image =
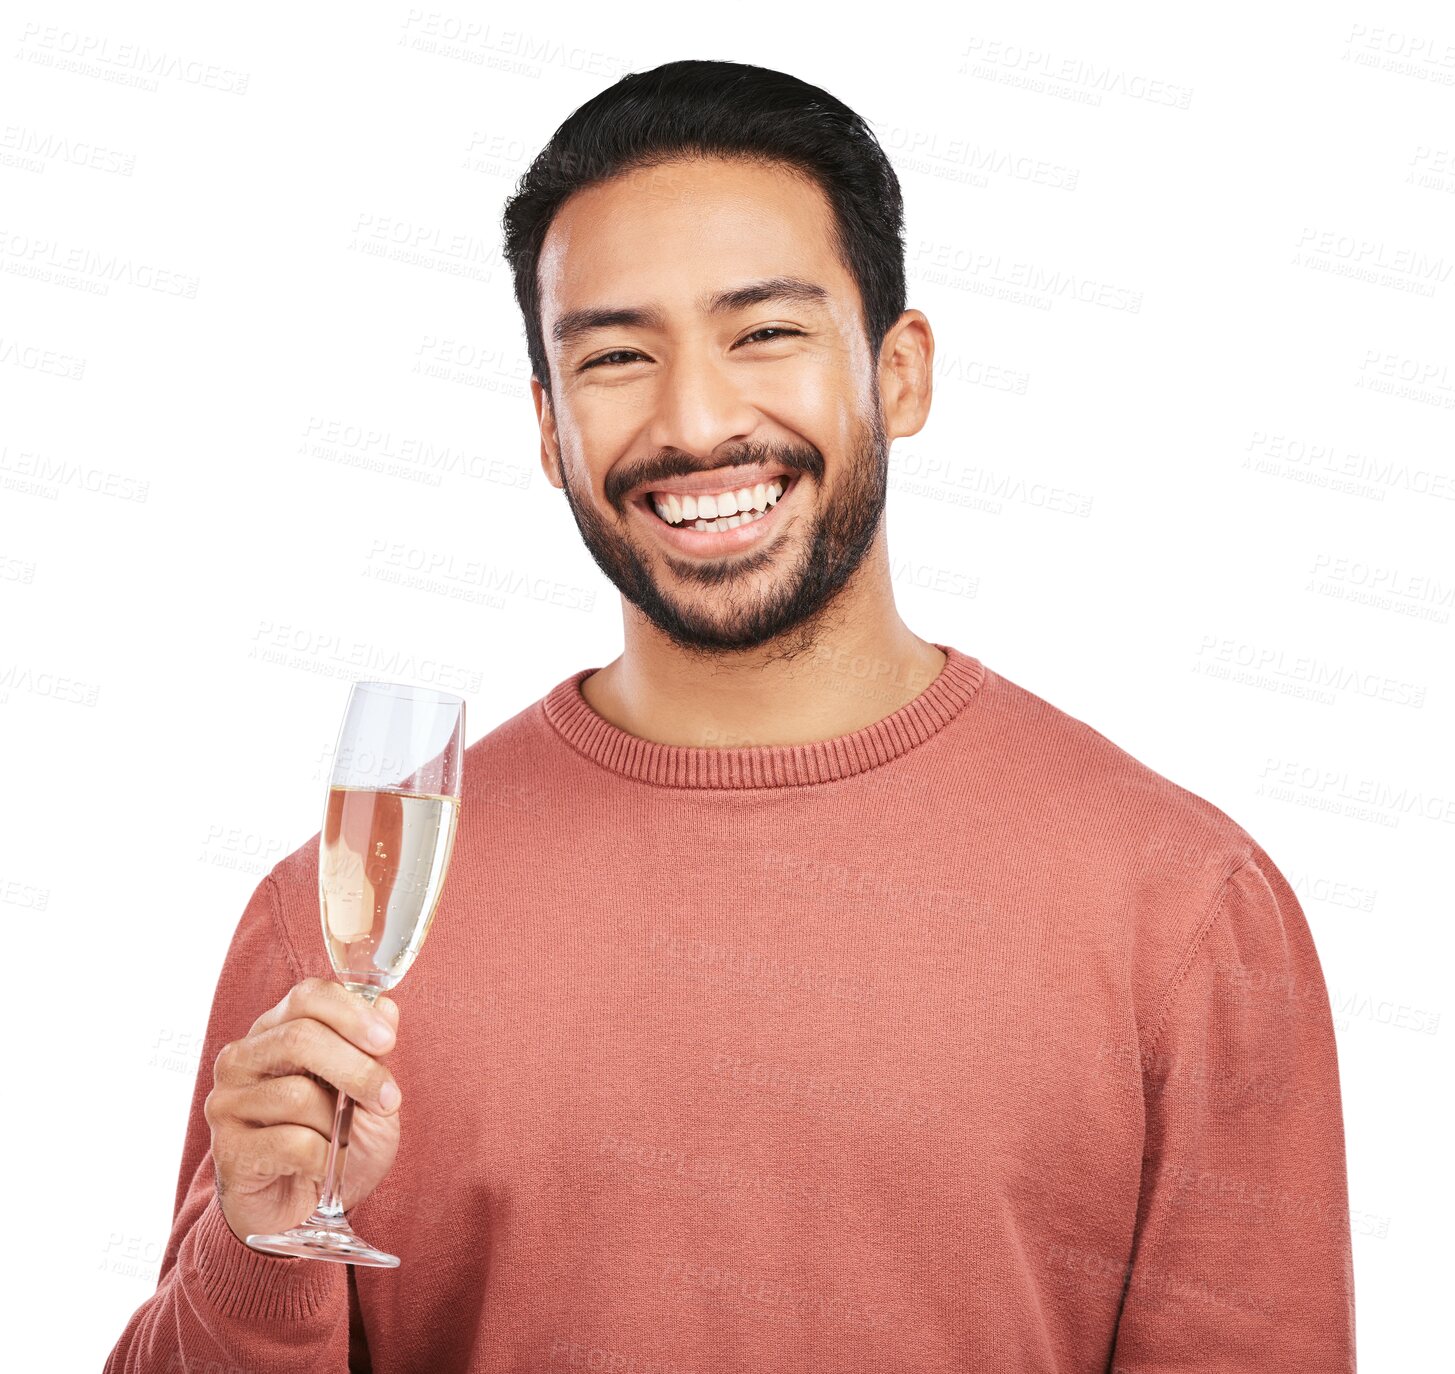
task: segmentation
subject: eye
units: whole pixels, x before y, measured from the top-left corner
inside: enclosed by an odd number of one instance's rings
[[[609,361],[616,358],[639,359],[644,356],[634,350],[618,349],[609,352],[585,363],[577,371],[583,371],[602,366],[613,367],[626,364]],[[779,337],[787,337],[804,336],[804,331],[788,327],[768,326],[752,332],[741,341],[745,343],[757,339],[762,335],[775,335]],[[774,341],[769,338],[761,341]]]
[[[583,371],[603,365],[617,365],[608,363],[609,359],[623,356],[639,358],[643,356],[631,350],[613,350],[609,353],[589,361],[581,366],[577,371]]]
[[[770,326],[755,331],[744,338],[743,343],[765,334],[775,334],[781,337],[803,336],[803,331],[787,327]]]

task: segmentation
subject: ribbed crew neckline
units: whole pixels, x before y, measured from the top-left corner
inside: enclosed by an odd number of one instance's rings
[[[879,720],[850,733],[822,741],[785,745],[758,745],[721,748],[665,744],[636,737],[605,719],[588,703],[581,690],[582,682],[599,668],[580,669],[556,685],[540,701],[547,720],[571,747],[605,768],[636,781],[671,787],[733,789],[790,787],[834,781],[867,771],[902,755],[939,732],[976,698],[987,673],[981,661],[948,645],[935,643],[947,659],[938,676],[912,700]]]

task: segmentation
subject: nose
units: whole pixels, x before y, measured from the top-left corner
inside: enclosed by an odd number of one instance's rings
[[[664,371],[648,435],[650,443],[659,449],[674,448],[706,459],[725,444],[747,440],[758,425],[760,417],[741,392],[725,365],[700,351],[684,350],[678,352]]]

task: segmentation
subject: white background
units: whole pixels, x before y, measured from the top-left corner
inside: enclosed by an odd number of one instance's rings
[[[499,214],[516,177],[566,114],[622,74],[681,57],[732,58],[787,70],[827,88],[871,120],[902,177],[912,304],[928,313],[938,340],[935,409],[924,432],[894,447],[888,527],[900,609],[914,631],[968,651],[1230,813],[1270,851],[1304,902],[1334,1003],[1347,1126],[1361,1361],[1367,1369],[1422,1369],[1445,1344],[1449,1269],[1450,910],[1455,338],[1455,17],[1446,5],[883,8],[832,26],[782,5],[483,6],[443,10],[388,4],[337,6],[21,5],[0,30],[0,711],[6,784],[0,907],[9,941],[6,1262],[28,1295],[8,1344],[24,1368],[96,1368],[156,1279],[214,976],[246,898],[264,872],[318,829],[323,770],[351,676],[463,686],[472,740],[620,645],[619,604],[540,469],[521,324],[500,250]],[[173,71],[147,78],[136,48]]]

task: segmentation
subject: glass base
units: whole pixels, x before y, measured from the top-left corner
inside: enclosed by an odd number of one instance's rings
[[[315,1213],[304,1224],[282,1233],[247,1235],[245,1243],[250,1247],[263,1252],[296,1257],[326,1260],[372,1267],[391,1268],[400,1267],[400,1258],[372,1247],[355,1234],[342,1217],[333,1220]]]

